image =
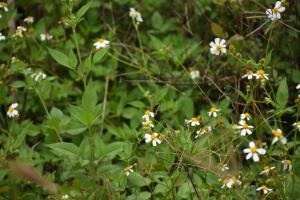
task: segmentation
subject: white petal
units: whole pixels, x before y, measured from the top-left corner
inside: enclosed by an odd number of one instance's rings
[[[258,148],[256,149],[258,153],[264,155],[266,152],[266,150],[262,148]]]
[[[281,1],[277,1],[275,5],[275,9],[276,7],[277,9],[281,7]]]
[[[244,128],[241,132],[241,136],[245,136],[246,134],[246,130]]]
[[[226,54],[227,52],[226,48],[221,48],[221,52]]]
[[[245,153],[250,153],[251,151],[251,149],[249,148],[245,149],[242,151]]]
[[[154,146],[158,145],[156,144],[156,140],[153,140],[152,143],[153,147]]]
[[[258,162],[259,161],[259,157],[257,153],[253,153],[253,158],[254,162]]]
[[[281,136],[280,139],[282,144],[286,144],[287,143],[287,139],[283,136]]]
[[[272,142],[272,144],[276,143],[278,140],[277,136],[276,138],[275,136]]]
[[[226,47],[225,42],[226,42],[223,38],[220,42],[220,43],[223,47],[224,44]]]
[[[249,143],[249,147],[251,148],[255,147],[255,143],[252,141],[250,142]]]
[[[246,156],[246,160],[249,160],[253,155],[252,151],[251,153],[250,151]]]
[[[284,12],[285,11],[285,7],[281,7],[277,10],[280,12]]]
[[[220,38],[215,38],[215,44],[220,44]]]
[[[212,47],[216,46],[215,45],[215,43],[214,42],[210,42],[209,46],[210,45]]]

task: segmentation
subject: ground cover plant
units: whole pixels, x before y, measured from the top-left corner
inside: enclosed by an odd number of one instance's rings
[[[300,125],[300,73],[299,68],[300,58],[299,21],[300,5],[299,1],[249,0],[189,0],[185,1],[147,0],[112,0],[108,1],[58,0],[14,0],[0,3],[0,200],[75,199],[141,200],[154,199],[160,200],[202,199],[300,199],[300,141],[299,137]]]

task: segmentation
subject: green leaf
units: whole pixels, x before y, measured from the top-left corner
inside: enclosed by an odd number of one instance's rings
[[[271,61],[272,55],[272,51],[270,51],[266,56],[264,60],[264,65],[265,67],[269,65]]]
[[[131,183],[131,185],[139,187],[141,187],[149,185],[151,181],[149,180],[151,179],[145,178],[138,173],[134,172],[132,172],[128,177],[129,183]]]
[[[215,36],[219,37],[220,38],[226,38],[226,34],[224,32],[223,28],[218,24],[214,22],[211,22],[211,30]]]
[[[105,56],[108,51],[109,48],[105,48],[103,49],[97,50],[93,57],[93,62],[94,64],[98,62]]]
[[[88,111],[92,111],[96,105],[97,103],[97,98],[96,91],[91,81],[87,86],[85,90],[82,98],[82,102],[83,108],[87,110]]]
[[[10,86],[10,87],[15,88],[19,88],[26,87],[26,83],[23,81],[15,81],[11,83]]]
[[[286,104],[287,106],[289,96],[287,82],[285,77],[284,79],[282,79],[279,83],[279,87],[276,94],[276,102],[279,106],[279,108],[285,108]]]
[[[61,142],[60,143],[56,143],[45,145],[48,147],[52,149],[55,154],[59,155],[63,155],[73,157],[75,157],[79,155],[79,148],[75,145],[73,143]]]
[[[72,66],[72,65],[69,60],[68,56],[63,53],[59,51],[54,49],[48,48],[48,50],[53,59],[54,59],[60,64],[68,68],[73,69],[74,69],[75,66]]]
[[[156,11],[152,16],[151,20],[152,24],[153,27],[157,29],[160,29],[162,27],[163,23],[163,19],[161,15],[160,16],[159,12]]]
[[[189,118],[193,116],[194,109],[194,105],[193,101],[190,97],[186,96],[182,96],[178,101],[178,102],[180,105],[180,110],[185,114],[187,118]]]
[[[76,17],[79,21],[81,17],[87,12],[91,5],[91,2],[89,2],[83,6],[77,11],[76,16]]]
[[[76,55],[74,54],[73,50],[70,50],[69,53],[69,62],[71,67],[72,65],[72,68],[76,68],[77,64],[78,64],[78,60]]]
[[[137,108],[145,108],[145,104],[143,102],[139,101],[131,101],[133,102],[129,102],[128,104],[133,106]]]

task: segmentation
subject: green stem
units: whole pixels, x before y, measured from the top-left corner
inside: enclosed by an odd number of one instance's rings
[[[90,171],[93,181],[93,193],[95,193],[94,196],[94,200],[97,200],[97,181],[95,172],[94,157],[94,144],[93,135],[91,129],[91,127],[88,127],[88,136],[90,148],[89,162],[90,166]]]
[[[35,87],[34,86],[35,91],[37,94],[40,100],[45,111],[49,118],[50,115],[48,110],[42,97],[40,94],[39,90]]]

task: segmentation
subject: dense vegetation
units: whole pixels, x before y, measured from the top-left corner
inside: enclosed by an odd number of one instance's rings
[[[299,199],[300,191],[300,118],[300,39],[300,3],[296,1],[248,0],[189,0],[185,1],[149,0],[112,0],[108,1],[60,0],[17,0],[0,3],[0,200],[74,199],[142,200],[153,199],[161,200],[202,199]]]

